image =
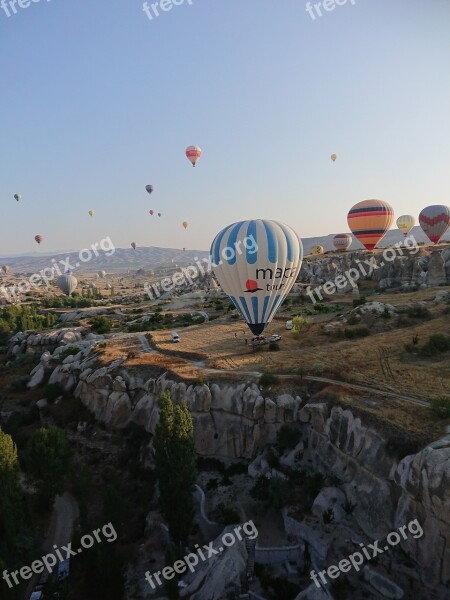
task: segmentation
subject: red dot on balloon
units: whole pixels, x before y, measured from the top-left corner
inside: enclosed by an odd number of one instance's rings
[[[253,291],[257,290],[258,286],[258,282],[250,279],[246,281],[246,287],[248,291]]]

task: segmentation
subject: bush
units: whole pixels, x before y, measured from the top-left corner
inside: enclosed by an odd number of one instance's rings
[[[286,424],[281,427],[277,433],[276,440],[276,445],[281,455],[287,450],[291,450],[296,446],[299,441],[300,436],[298,429]]]
[[[45,386],[44,391],[44,395],[46,399],[47,399],[49,403],[54,403],[57,398],[64,395],[65,392],[63,387],[59,384],[52,384],[50,383]]]
[[[442,334],[435,334],[430,336],[428,342],[419,350],[419,354],[424,357],[428,357],[435,356],[448,350],[450,350],[450,339]]]
[[[13,378],[7,387],[8,390],[15,392],[25,391],[27,387],[27,384],[30,378],[27,374],[23,376],[17,376]]]
[[[360,297],[362,298],[354,299],[353,302],[353,308],[357,308],[358,307],[365,304],[366,302],[366,298],[364,297]]]
[[[223,526],[231,525],[240,523],[241,519],[239,513],[234,509],[230,507],[225,505],[224,503],[220,503],[213,512],[213,517],[217,522]]]
[[[270,352],[273,352],[280,351],[280,347],[278,343],[276,342],[270,342],[269,344],[269,348],[268,348]]]
[[[450,396],[446,397],[436,398],[431,401],[431,410],[435,416],[442,419],[446,419],[450,418]]]
[[[108,334],[111,330],[111,323],[106,317],[102,316],[95,316],[90,322],[91,328],[95,333],[100,334]]]
[[[280,381],[278,376],[274,374],[269,372],[266,372],[262,374],[260,378],[259,383],[261,387],[268,387],[276,384]]]
[[[62,352],[61,352],[59,356],[61,360],[63,360],[69,356],[73,356],[79,353],[80,349],[76,346],[70,346],[67,348]]]
[[[405,313],[406,311],[407,316],[411,318],[427,318],[431,315],[430,314],[429,310],[425,307],[419,304],[417,305],[407,307]]]
[[[319,376],[323,375],[325,367],[323,363],[319,362],[318,362],[313,365],[311,370],[314,375]]]
[[[322,516],[324,524],[329,524],[334,521],[334,513],[332,509],[330,508],[322,513]]]

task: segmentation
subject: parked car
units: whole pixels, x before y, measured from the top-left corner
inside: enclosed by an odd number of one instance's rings
[[[171,339],[173,343],[177,343],[180,342],[180,338],[177,332],[172,332],[171,335]]]
[[[286,322],[286,329],[288,330],[292,330],[293,326],[293,324],[292,320],[290,320]]]
[[[270,335],[269,342],[277,342],[281,340],[282,339],[280,335],[276,334]]]

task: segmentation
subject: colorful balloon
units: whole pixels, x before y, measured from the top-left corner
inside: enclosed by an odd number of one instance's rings
[[[187,221],[183,221],[182,224],[183,228],[186,229],[187,229],[189,224],[188,223]]]
[[[196,146],[189,146],[186,150],[186,156],[192,164],[194,168],[202,155],[202,151],[200,147]]]
[[[333,240],[334,246],[337,251],[347,251],[350,247],[352,243],[353,239],[351,235],[349,234],[338,234],[334,236]]]
[[[387,202],[379,200],[365,200],[354,205],[348,214],[347,219],[349,227],[355,236],[367,250],[373,250],[385,235],[388,230],[391,226],[394,219],[394,210]]]
[[[146,190],[149,194],[153,193],[154,189],[154,186],[152,185],[146,185],[145,190],[146,188]]]
[[[70,296],[75,290],[78,284],[77,280],[72,274],[68,273],[62,275],[58,278],[56,283],[62,292],[68,296]]]
[[[312,247],[311,252],[312,255],[317,255],[324,254],[324,250],[323,246],[317,245]]]
[[[450,225],[450,207],[443,205],[431,205],[422,210],[419,216],[419,222],[421,227],[433,244],[437,244],[446,232]]]
[[[254,335],[260,335],[273,318],[294,284],[301,267],[303,256],[302,243],[293,229],[287,225],[269,220],[251,220],[230,224],[216,236],[210,250],[213,272],[223,291],[227,293]]]
[[[35,241],[39,244],[41,244],[44,238],[40,235],[36,235],[34,239],[35,239]]]
[[[14,194],[14,198],[16,201],[20,201],[22,199],[22,195],[20,194]]]
[[[415,226],[415,221],[416,223],[414,216],[410,215],[403,215],[399,217],[398,218],[396,222],[398,229],[403,233],[404,237],[406,237],[414,226]]]

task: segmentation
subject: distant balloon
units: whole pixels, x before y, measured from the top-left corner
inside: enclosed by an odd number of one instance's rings
[[[431,205],[422,210],[419,216],[419,222],[421,227],[432,243],[437,244],[446,232],[450,225],[450,207],[443,205]]]
[[[146,188],[146,190],[149,194],[153,193],[154,189],[154,186],[152,185],[146,185],[145,190]]]
[[[202,155],[202,151],[200,147],[196,146],[189,146],[186,150],[186,156],[192,164],[194,168]]]
[[[69,273],[62,275],[58,278],[56,283],[62,292],[68,296],[70,296],[75,290],[78,284],[77,280],[72,274]]]
[[[20,194],[14,194],[14,198],[16,201],[20,201],[22,199],[22,195]]]
[[[92,289],[97,289],[97,287],[92,281],[89,285],[89,288]]]
[[[153,216],[154,212],[154,210],[149,210],[149,214]]]
[[[160,213],[158,213],[158,217],[161,217],[163,215]]]
[[[89,214],[92,218],[93,217],[95,213],[93,212],[95,211],[91,210],[90,209]]]
[[[317,245],[312,247],[311,252],[312,255],[317,255],[324,254],[324,250],[323,246],[322,246]]]
[[[2,267],[2,271],[6,274],[8,273],[10,269],[7,265],[3,265]]]
[[[106,274],[107,273],[103,270],[101,271],[99,271],[98,274],[101,279],[105,278]]]
[[[133,242],[132,241],[131,246],[135,251],[136,247],[136,244],[137,243]]]
[[[183,229],[187,229],[189,224],[188,223],[187,221],[183,221],[182,224],[182,226],[185,228]]]
[[[331,156],[331,160],[334,162],[336,161],[337,157],[337,155],[336,154],[332,154]]]
[[[379,200],[365,200],[354,205],[348,214],[347,219],[349,227],[357,239],[364,245],[367,250],[373,250],[385,235],[388,230],[391,226],[394,219],[394,210],[387,202]]]
[[[107,290],[111,290],[112,289],[112,285],[109,283],[107,283],[105,287]]]
[[[333,240],[334,246],[337,251],[347,251],[350,247],[352,243],[353,240],[351,235],[349,234],[338,234],[334,236]]]
[[[186,250],[186,248],[183,248],[183,252],[187,251]]]
[[[36,235],[34,239],[35,239],[35,241],[39,244],[41,244],[44,238],[40,235]]]
[[[293,286],[300,271],[303,255],[302,243],[293,229],[287,225],[269,220],[252,220],[235,223],[228,226],[217,235],[212,243],[210,254],[214,274],[224,292],[229,295],[230,299],[246,322],[254,335],[260,335],[272,319]]]
[[[415,226],[415,221],[416,223],[414,216],[410,215],[403,215],[399,217],[398,218],[396,222],[398,228],[403,234],[406,237],[414,226]]]

